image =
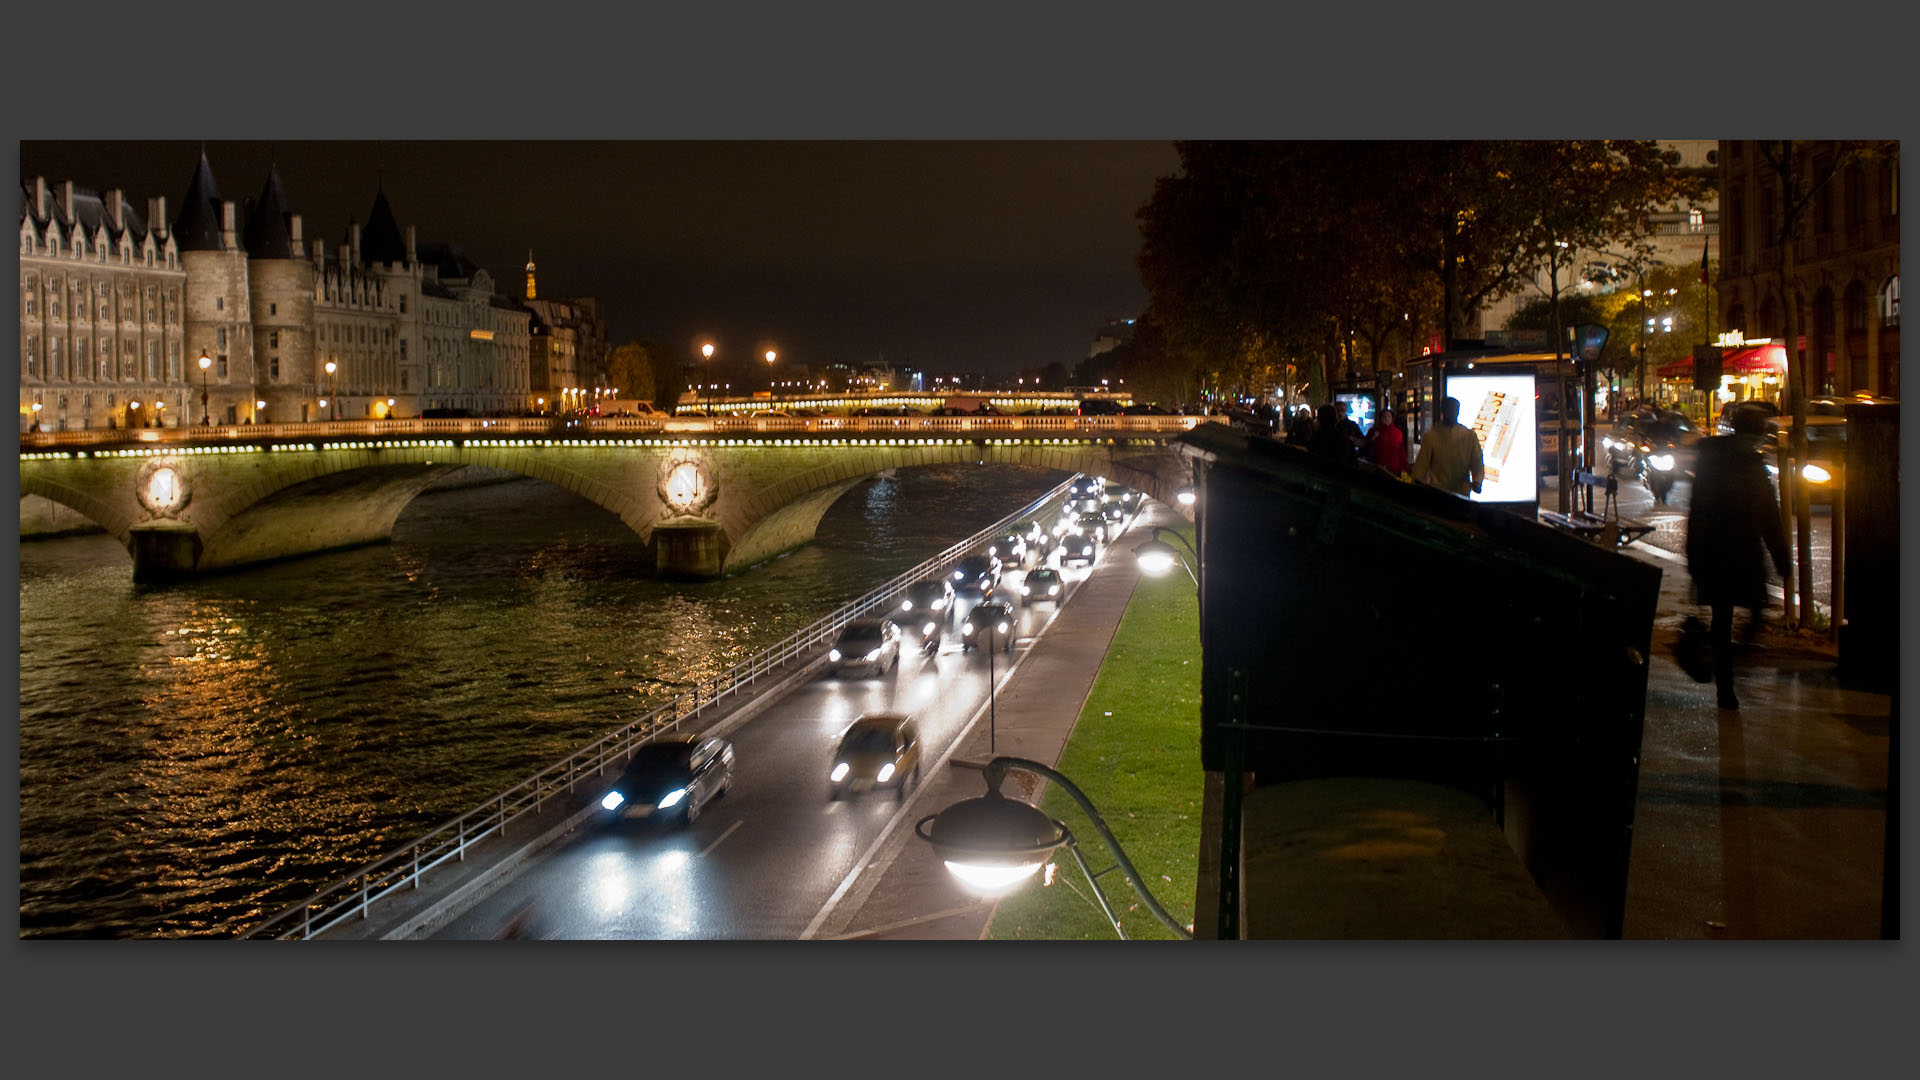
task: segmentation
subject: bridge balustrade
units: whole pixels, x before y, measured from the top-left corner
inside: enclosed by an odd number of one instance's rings
[[[390,419],[285,423],[186,425],[167,427],[23,432],[21,450],[149,443],[172,444],[218,441],[265,441],[335,439],[346,437],[474,435],[539,435],[580,438],[636,432],[680,434],[801,433],[976,433],[1179,434],[1206,422],[1225,422],[1222,416],[921,416],[769,418],[753,416],[694,418],[658,417],[543,418],[539,417]]]

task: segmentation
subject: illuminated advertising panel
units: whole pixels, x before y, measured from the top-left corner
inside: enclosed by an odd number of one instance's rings
[[[1480,440],[1486,469],[1482,492],[1471,496],[1475,501],[1494,503],[1532,503],[1538,501],[1538,443],[1534,377],[1532,372],[1449,374],[1445,393],[1461,402],[1459,421],[1473,429]]]
[[[1363,436],[1369,434],[1376,418],[1376,408],[1374,394],[1363,392],[1337,392],[1333,395],[1335,403],[1342,409],[1345,416],[1356,424]]]

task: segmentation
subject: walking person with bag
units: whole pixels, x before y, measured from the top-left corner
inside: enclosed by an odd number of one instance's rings
[[[1734,607],[1748,608],[1750,616],[1743,639],[1750,641],[1758,631],[1767,605],[1768,557],[1784,580],[1790,567],[1779,506],[1760,451],[1766,420],[1757,411],[1743,410],[1732,415],[1733,434],[1706,439],[1699,444],[1689,512],[1685,552],[1698,603],[1711,609],[1709,633],[1719,708],[1738,711],[1739,705],[1733,681],[1731,633]]]

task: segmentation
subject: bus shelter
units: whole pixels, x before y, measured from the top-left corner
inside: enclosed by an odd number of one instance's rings
[[[1461,401],[1459,421],[1473,428],[1480,437],[1487,470],[1482,492],[1470,496],[1477,502],[1530,515],[1537,511],[1542,478],[1559,475],[1562,437],[1560,401],[1563,389],[1573,406],[1566,419],[1564,438],[1578,462],[1584,411],[1580,379],[1570,358],[1555,358],[1551,353],[1471,349],[1432,354],[1410,361],[1410,393],[1409,440],[1416,444],[1439,419],[1442,401],[1449,396]]]

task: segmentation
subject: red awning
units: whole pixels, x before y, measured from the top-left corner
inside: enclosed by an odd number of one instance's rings
[[[1729,375],[1773,374],[1784,376],[1786,368],[1785,346],[1778,344],[1761,345],[1726,349],[1723,353],[1722,366],[1723,373]],[[1688,358],[1665,365],[1657,370],[1660,378],[1691,378],[1694,370],[1692,358]]]

